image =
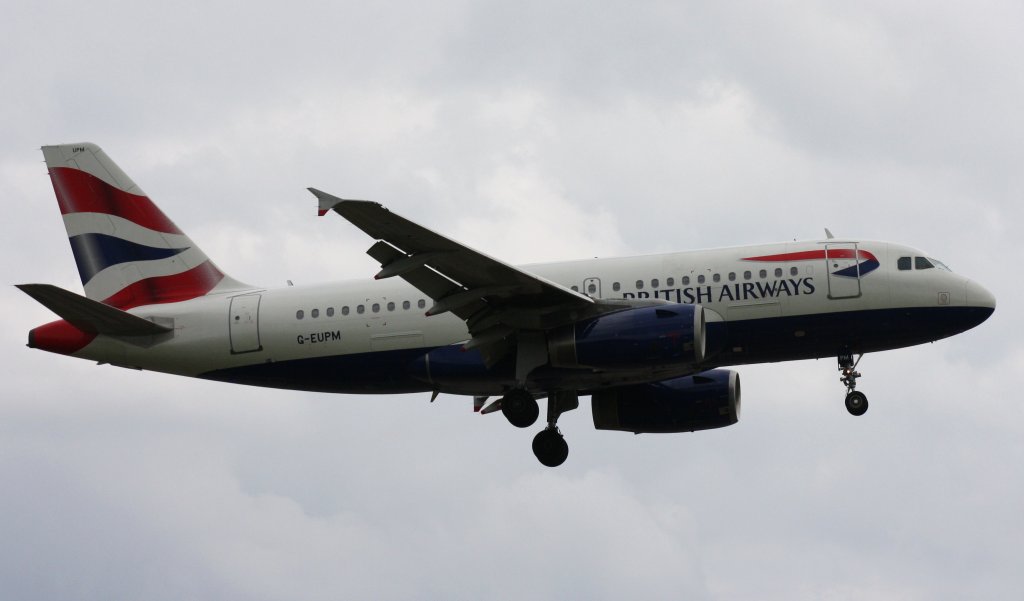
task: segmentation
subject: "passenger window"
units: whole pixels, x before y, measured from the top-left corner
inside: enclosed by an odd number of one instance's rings
[[[571,285],[571,290],[575,292],[578,292],[579,290],[578,286],[573,285],[572,287]]]
[[[933,268],[934,266],[927,258],[923,257],[915,257],[915,269],[920,270]]]
[[[790,275],[795,276],[799,275],[798,274],[798,268],[794,266],[790,268]]]
[[[348,306],[343,306],[341,311],[343,316],[345,316],[349,315],[350,311]]]
[[[302,310],[298,310],[296,313],[296,319],[300,320],[304,318],[304,311]]]
[[[700,284],[706,283],[705,282],[706,279],[704,275],[699,275],[697,279],[697,282]]]
[[[335,313],[335,311],[333,307],[328,307],[326,311],[326,315],[329,317],[333,317]]]
[[[597,288],[595,284],[592,283],[588,285],[588,294],[594,294],[597,292]]]
[[[656,289],[657,288],[659,287],[659,280],[656,278],[651,280],[651,287]]]
[[[720,278],[720,274],[716,273],[714,274],[713,275],[713,281],[716,283],[720,282],[721,276]]]
[[[387,305],[387,310],[390,312],[395,310],[395,303],[393,302],[388,302]]]
[[[380,310],[380,304],[378,303],[374,303],[371,308],[373,312],[374,313],[378,313]]]
[[[408,310],[412,307],[410,301],[406,300],[402,302],[402,306],[403,310]]]
[[[759,278],[764,279],[767,277],[767,271],[763,269],[761,270],[759,270]]]
[[[911,262],[911,257],[906,256],[898,258],[897,264],[898,270],[911,270],[912,267]]]
[[[688,276],[684,276],[682,279],[682,285],[687,286],[690,284],[690,277]]]
[[[751,271],[744,271],[744,272],[743,276],[745,280],[750,280],[752,276],[752,275]]]
[[[666,285],[669,287],[675,286],[674,285],[675,282],[673,277],[668,277],[670,278],[667,278]]]
[[[364,314],[365,310],[365,306],[361,304],[357,306],[356,310],[358,314]]]
[[[612,287],[613,291],[617,292],[620,291],[621,286],[619,282],[614,282]]]
[[[636,289],[638,290],[642,290],[644,285],[642,280],[637,280],[636,283]]]
[[[730,281],[734,281],[736,280],[736,276],[735,272],[730,272],[728,275],[729,282]]]
[[[311,311],[311,317],[314,318],[318,318],[319,316],[319,309],[314,309],[312,310]]]
[[[417,304],[418,308],[422,309],[425,308],[426,304],[426,302],[424,299],[420,299]]]
[[[774,272],[776,278],[777,277],[782,277],[783,273],[783,270],[780,268],[776,268]]]

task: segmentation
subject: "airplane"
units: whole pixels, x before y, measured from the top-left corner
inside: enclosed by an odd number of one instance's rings
[[[367,253],[382,266],[372,279],[306,286],[261,287],[244,284],[227,275],[94,143],[43,146],[42,150],[84,288],[84,296],[52,285],[24,284],[17,287],[62,318],[30,330],[27,346],[111,365],[256,386],[330,393],[423,393],[473,396],[473,409],[484,414],[500,411],[514,427],[529,428],[539,419],[539,399],[546,398],[546,426],[534,437],[533,450],[540,463],[553,467],[565,462],[569,448],[557,424],[560,414],[578,408],[580,396],[590,396],[595,429],[644,433],[678,433],[730,426],[740,419],[741,395],[739,373],[723,367],[836,356],[848,412],[860,416],[868,409],[868,398],[856,388],[862,354],[916,345],[952,336],[983,323],[996,309],[991,292],[918,249],[889,242],[829,237],[825,239],[620,258],[601,258],[516,267],[486,255],[402,217],[373,201],[343,199],[311,187],[321,216],[334,211],[374,240]]]

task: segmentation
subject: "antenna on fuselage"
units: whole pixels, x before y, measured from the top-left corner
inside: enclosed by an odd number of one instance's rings
[[[834,236],[828,227],[824,228],[827,239],[834,239]]]

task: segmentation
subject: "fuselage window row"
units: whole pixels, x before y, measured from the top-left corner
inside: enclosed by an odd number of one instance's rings
[[[635,290],[643,290],[647,284],[653,289],[658,289],[663,281],[659,278],[653,278],[648,282],[638,278],[635,283]],[[754,273],[750,270],[742,271],[742,279],[748,281],[754,279]],[[679,280],[680,286],[689,286],[691,282],[691,276],[682,276]],[[729,282],[736,282],[740,275],[736,272],[727,272],[727,278]],[[622,283],[615,280],[612,284],[612,292],[622,292]],[[757,274],[758,279],[766,279],[770,276],[768,270],[760,269]],[[675,277],[667,277],[664,281],[666,287],[674,287],[676,283]],[[712,273],[711,278],[714,283],[722,283],[722,273]],[[587,286],[587,293],[592,296],[597,294],[597,287],[592,283]],[[773,274],[775,278],[782,278],[785,271],[782,267],[774,269]],[[706,284],[707,276],[699,273],[696,277],[696,284]],[[788,271],[791,276],[799,276],[799,267],[791,266]],[[911,269],[910,257],[904,257],[907,261],[907,266],[903,267],[903,259],[900,263],[900,269]],[[575,292],[580,292],[580,286],[574,284],[569,288]],[[419,300],[419,307],[424,308],[424,300]],[[408,309],[408,300],[403,305],[403,309]],[[930,261],[922,257],[921,261]],[[923,269],[928,267],[917,267]]]
[[[316,319],[320,316],[320,312],[319,308],[312,308],[309,313],[310,318]],[[299,309],[295,313],[296,320],[303,320],[306,315],[305,310]],[[401,303],[402,310],[409,310],[413,307],[411,301],[406,300]],[[388,302],[386,305],[386,310],[392,312],[396,310],[397,306],[395,302]],[[366,306],[361,304],[356,306],[356,313],[360,315],[364,314],[366,310]],[[378,314],[381,310],[381,306],[378,302],[371,305],[371,311]],[[350,314],[350,307],[346,305],[341,307],[341,316],[347,316]],[[328,307],[325,312],[327,317],[333,317],[335,314],[335,307]],[[420,309],[426,308],[426,303],[425,299],[419,299],[416,306]]]
[[[910,257],[903,257],[900,262],[900,269],[911,269]],[[658,278],[652,278],[649,282],[651,289],[658,289],[662,280]],[[754,278],[754,272],[745,269],[742,274],[743,279],[748,281]],[[689,286],[691,282],[691,276],[682,276],[679,281],[681,286]],[[760,269],[757,274],[759,279],[766,279],[770,276],[767,269]],[[729,282],[736,282],[739,276],[736,272],[727,272],[727,278]],[[712,273],[711,278],[714,283],[721,283],[723,276],[719,273]],[[612,284],[612,290],[619,293],[622,289],[622,283],[615,280]],[[704,273],[696,276],[696,284],[705,284],[707,279]],[[667,287],[674,287],[676,282],[675,277],[669,277],[664,280]],[[783,268],[775,268],[773,272],[774,277],[781,278],[785,272]],[[638,279],[635,283],[635,290],[643,290],[645,286],[645,281]],[[799,275],[799,268],[792,265],[789,269],[789,274],[794,277]],[[588,288],[588,293],[592,295],[596,293],[596,287],[591,283]],[[576,292],[580,290],[579,286],[573,285],[571,289]],[[904,265],[903,259],[907,259],[905,268]],[[928,259],[919,258],[927,263]],[[929,267],[916,267],[922,269]]]

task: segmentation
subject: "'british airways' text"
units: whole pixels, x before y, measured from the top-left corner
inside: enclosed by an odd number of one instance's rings
[[[656,298],[678,303],[697,304],[716,302],[732,302],[814,294],[816,289],[812,277],[793,279],[786,279],[763,282],[730,283],[720,286],[700,286],[681,288],[670,288],[651,291],[625,292],[623,298]]]

